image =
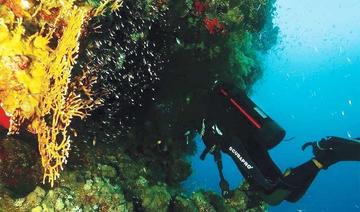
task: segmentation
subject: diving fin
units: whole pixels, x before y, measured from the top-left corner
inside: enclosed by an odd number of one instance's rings
[[[327,169],[331,165],[336,163],[340,161],[360,161],[360,142],[355,141],[351,139],[347,139],[343,138],[330,136],[320,140],[319,142],[310,142],[306,143],[302,146],[302,150],[305,150],[307,147],[312,146],[312,151],[315,157],[313,158],[320,162],[324,169]]]

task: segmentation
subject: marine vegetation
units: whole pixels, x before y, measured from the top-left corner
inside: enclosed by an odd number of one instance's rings
[[[204,98],[215,81],[231,82],[249,92],[254,82],[261,77],[262,72],[258,54],[265,52],[276,42],[277,28],[272,25],[273,0],[181,0],[177,1],[159,0],[132,0],[116,1],[84,0],[76,1],[0,0],[0,94],[1,106],[11,118],[10,134],[22,133],[23,128],[37,136],[39,154],[32,147],[32,138],[15,138],[21,140],[9,145],[8,138],[0,138],[0,172],[13,174],[0,174],[0,209],[7,208],[40,211],[52,210],[77,211],[170,211],[254,211],[265,210],[265,205],[252,192],[247,184],[242,185],[231,199],[226,200],[211,191],[198,191],[191,195],[182,194],[181,183],[193,172],[187,157],[196,151],[194,137],[201,126]],[[43,168],[43,182],[49,181],[52,188],[37,184],[39,166]],[[29,173],[28,180],[13,178],[24,172]],[[41,157],[41,165],[36,163],[36,157]],[[55,182],[64,167],[63,176]],[[18,157],[8,157],[18,151]],[[12,172],[10,167],[17,167]]]
[[[77,7],[73,1],[24,1],[2,0],[0,6],[0,98],[2,102],[2,107],[10,118],[9,134],[14,134],[19,132],[21,128],[25,128],[29,131],[37,135],[39,152],[40,152],[44,175],[43,182],[48,181],[53,187],[54,181],[59,177],[59,173],[69,154],[70,146],[68,128],[73,117],[83,118],[97,105],[101,104],[101,99],[93,99],[92,87],[96,82],[96,78],[85,69],[79,76],[71,76],[71,70],[76,61],[79,49],[79,40],[83,27],[91,16],[102,14],[106,5],[111,4],[111,10],[117,10],[122,3],[118,1],[104,1],[96,8],[86,4]]]
[[[213,192],[201,190],[189,195],[187,195],[163,182],[156,179],[155,171],[147,168],[147,165],[141,161],[134,160],[126,154],[122,148],[114,148],[114,145],[97,145],[82,152],[78,157],[75,153],[70,155],[68,166],[58,181],[60,184],[51,189],[46,188],[42,185],[38,185],[34,184],[32,189],[24,195],[16,196],[9,190],[5,188],[1,188],[0,197],[0,209],[10,211],[127,211],[147,211],[151,212],[164,211],[223,211],[227,212],[242,211],[264,211],[267,206],[254,195],[246,183],[236,190],[232,198],[225,200]],[[12,149],[16,149],[21,158],[26,156],[29,152],[36,152],[28,148],[20,147],[23,142],[13,138],[7,144],[13,143]],[[24,185],[28,183],[27,179],[19,179],[17,183]],[[85,145],[78,142],[73,145]],[[6,151],[11,147],[5,147]],[[24,159],[18,159],[18,163]],[[30,172],[30,176],[35,177]]]

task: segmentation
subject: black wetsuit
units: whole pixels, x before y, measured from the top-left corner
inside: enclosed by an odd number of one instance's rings
[[[293,202],[301,198],[320,170],[312,160],[310,160],[299,166],[284,174],[281,171],[272,160],[268,152],[269,149],[277,145],[285,135],[285,131],[271,123],[261,123],[261,118],[269,118],[260,109],[254,108],[260,113],[261,117],[256,120],[246,109],[250,110],[254,107],[253,103],[245,94],[240,92],[231,95],[234,98],[227,98],[229,90],[222,90],[223,94],[216,91],[209,97],[206,103],[206,118],[203,124],[206,126],[203,139],[207,149],[204,152],[212,151],[217,159],[218,164],[221,163],[220,151],[215,150],[220,150],[227,154],[233,159],[243,176],[249,181],[252,186],[261,192],[264,200],[271,204],[279,204],[283,199]],[[347,151],[352,155],[347,158],[342,156],[336,157],[327,152],[323,154],[320,159],[325,162],[328,160],[329,165],[341,160],[356,160],[360,161],[360,143],[354,142],[350,146],[347,141],[345,146],[340,141],[342,151],[336,154],[346,154]],[[328,137],[327,141],[335,140],[331,143],[335,143],[340,140],[347,140],[337,137]],[[279,131],[274,134],[270,132],[264,134],[264,130],[270,130],[273,128]],[[236,99],[246,99],[241,103],[234,102]],[[220,172],[221,178],[223,180],[222,172]]]

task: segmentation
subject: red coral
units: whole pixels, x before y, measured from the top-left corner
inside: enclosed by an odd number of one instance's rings
[[[199,0],[195,0],[194,3],[194,8],[196,12],[198,15],[202,15],[205,11],[207,7],[207,3],[203,3]]]
[[[1,126],[7,129],[10,127],[10,117],[7,116],[4,110],[0,107],[0,126]]]
[[[219,21],[217,18],[209,19],[211,18],[205,17],[204,22],[205,27],[206,27],[210,34],[215,34],[217,32],[222,32],[224,29],[224,24],[220,22]]]

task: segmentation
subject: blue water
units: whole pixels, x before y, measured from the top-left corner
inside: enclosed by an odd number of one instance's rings
[[[254,87],[251,98],[270,116],[286,129],[288,138],[294,136],[293,140],[283,142],[270,152],[274,160],[283,171],[289,167],[295,167],[310,159],[312,155],[310,151],[302,152],[300,148],[305,141],[314,141],[328,135],[334,135],[344,137],[360,137],[360,4],[360,0],[319,0],[315,1],[309,0],[296,1],[292,0],[277,0],[277,13],[273,22],[280,28],[279,43],[267,54],[262,56],[263,66],[265,71],[263,77]],[[325,171],[321,171],[310,188],[301,200],[296,203],[283,203],[278,206],[270,208],[270,211],[360,211],[360,163],[352,162],[338,163]],[[199,152],[192,160],[194,173],[184,184],[185,188],[191,191],[200,188],[210,189],[219,192],[218,181],[218,174],[212,157],[208,157],[205,162],[198,160]],[[235,188],[242,181],[242,177],[231,160],[224,155],[225,176],[230,182],[231,187]],[[200,153],[202,144],[198,138],[197,144]]]

